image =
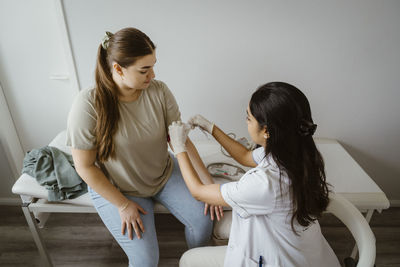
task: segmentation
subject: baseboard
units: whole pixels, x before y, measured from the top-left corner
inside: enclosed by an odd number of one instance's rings
[[[400,200],[391,200],[389,201],[390,203],[390,207],[400,207]]]
[[[0,205],[18,206],[20,206],[22,203],[21,199],[19,198],[0,198]]]

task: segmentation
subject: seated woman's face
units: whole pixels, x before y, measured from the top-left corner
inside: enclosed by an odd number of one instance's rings
[[[147,55],[140,58],[133,64],[126,68],[122,68],[124,78],[122,81],[126,88],[122,88],[119,90],[140,90],[148,88],[151,81],[155,76],[153,68],[156,62],[156,55],[154,50],[153,54]],[[120,93],[124,95],[124,91]]]
[[[264,146],[265,146],[266,142],[266,140],[265,136],[267,133],[266,129],[260,129],[259,124],[252,114],[251,113],[249,106],[248,105],[246,112],[247,112],[247,116],[246,118],[247,122],[248,132],[253,142],[259,145]]]

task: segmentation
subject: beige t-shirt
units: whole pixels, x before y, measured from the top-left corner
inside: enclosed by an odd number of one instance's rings
[[[119,102],[120,119],[117,131],[114,137],[115,147],[115,159],[110,158],[103,164],[105,174],[116,187],[122,192],[133,196],[146,197],[155,195],[167,181],[171,174],[173,167],[173,161],[168,152],[167,138],[169,125],[174,121],[180,120],[181,115],[175,99],[168,87],[161,81],[153,80],[147,89],[144,89],[137,100],[130,102]],[[75,99],[68,117],[67,134],[67,145],[76,149],[87,150],[96,149],[94,132],[97,116],[94,107],[95,89],[87,89],[81,91]]]

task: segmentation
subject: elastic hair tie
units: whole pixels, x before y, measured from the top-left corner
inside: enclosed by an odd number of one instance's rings
[[[109,41],[110,39],[113,35],[114,34],[108,31],[106,31],[101,43],[102,45],[103,49],[107,50],[109,46]]]
[[[300,123],[300,124],[298,132],[301,136],[305,137],[306,136],[312,136],[315,132],[317,128],[317,124],[313,124],[313,123],[307,120],[303,119],[302,119]]]

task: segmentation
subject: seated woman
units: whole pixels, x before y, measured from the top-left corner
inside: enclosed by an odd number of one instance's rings
[[[312,121],[310,106],[307,99],[301,91],[292,85],[280,81],[262,85],[252,96],[247,109],[247,117],[248,131],[251,138],[260,147],[252,151],[247,150],[244,146],[232,139],[216,126],[200,115],[191,118],[188,125],[176,121],[169,126],[171,142],[184,179],[192,195],[198,200],[214,205],[232,206],[232,223],[228,246],[220,247],[205,247],[188,250],[181,258],[180,266],[242,266],[341,266],[333,251],[323,236],[317,220],[329,203],[328,193],[323,160],[312,138],[317,126]],[[186,143],[190,125],[200,127],[210,133],[230,154],[240,164],[254,168],[248,171],[239,181],[222,184],[203,185],[194,169],[186,152]]]
[[[180,120],[181,115],[178,106],[172,93],[164,82],[155,79],[154,66],[157,60],[155,45],[146,34],[135,28],[125,28],[113,33],[107,32],[98,49],[95,77],[95,86],[81,91],[77,96],[69,113],[67,132],[67,143],[70,147],[77,172],[88,185],[91,198],[98,213],[105,225],[126,254],[129,261],[129,266],[152,267],[158,266],[159,250],[154,220],[154,201],[160,202],[179,220],[185,225],[185,235],[188,247],[192,248],[207,245],[212,229],[212,223],[209,216],[203,216],[203,211],[209,207],[194,199],[190,194],[181,177],[178,165],[168,152],[168,125],[175,120]],[[207,172],[194,146],[188,140],[188,153],[200,175]],[[218,220],[222,214],[220,207],[210,206],[211,219],[216,214]],[[207,176],[203,176],[205,183],[213,183]]]

